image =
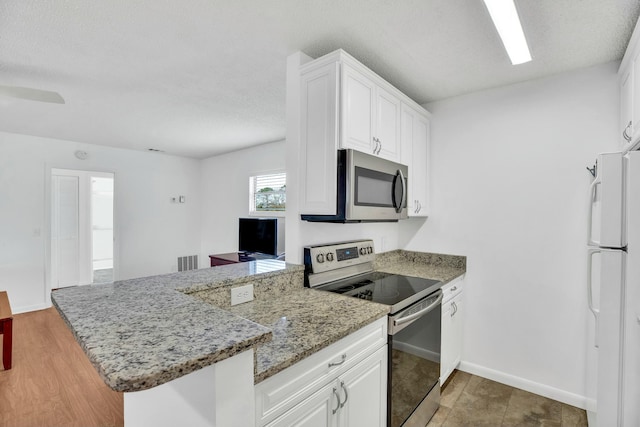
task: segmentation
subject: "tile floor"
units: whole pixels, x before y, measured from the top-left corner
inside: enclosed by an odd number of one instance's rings
[[[455,371],[442,391],[441,406],[426,427],[475,427],[482,426],[501,427],[537,426],[552,427],[587,427],[586,412],[578,408],[518,389],[460,371]]]

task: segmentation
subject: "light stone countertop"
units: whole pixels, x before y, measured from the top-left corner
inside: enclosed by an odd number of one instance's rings
[[[273,340],[256,347],[256,365],[255,380],[256,384],[369,324],[378,319],[387,315],[389,311],[388,306],[334,293],[305,288],[282,295],[275,294],[268,298],[234,306],[228,310],[239,316],[269,327],[273,333]]]
[[[184,291],[224,289],[234,284],[250,281],[260,283],[298,274],[300,285],[304,267],[277,261],[269,260],[250,262],[116,282],[112,284],[91,285],[60,289],[52,292],[52,301],[88,357],[106,384],[114,390],[128,392],[143,390],[162,384],[271,340],[271,329],[188,295]]]
[[[389,307],[367,301],[303,287],[303,266],[287,264],[281,261],[264,260],[123,281],[105,285],[93,285],[62,289],[52,292],[52,301],[106,384],[115,390],[129,392],[147,389],[167,382],[251,348],[255,349],[255,384],[265,379],[387,314]],[[376,257],[375,268],[379,271],[440,280],[445,283],[466,272],[466,257],[398,250],[380,254]],[[254,284],[255,301],[230,307],[229,288],[249,283]]]
[[[466,256],[449,255],[445,254],[416,252],[403,250],[395,250],[388,252],[378,254],[374,264],[374,268],[379,271],[394,274],[438,280],[445,284],[456,278],[466,273]]]

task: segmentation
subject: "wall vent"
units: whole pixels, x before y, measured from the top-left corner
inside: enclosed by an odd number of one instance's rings
[[[186,256],[178,257],[178,270],[179,272],[183,271],[192,270],[198,269],[198,255],[192,255],[190,256]]]

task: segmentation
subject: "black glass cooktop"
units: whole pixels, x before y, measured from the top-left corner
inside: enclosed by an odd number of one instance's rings
[[[317,288],[324,290],[364,299],[391,306],[392,314],[427,296],[441,287],[441,282],[434,280],[377,272],[371,272],[328,283]]]

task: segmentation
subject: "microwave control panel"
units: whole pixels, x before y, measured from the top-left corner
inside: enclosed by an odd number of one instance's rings
[[[317,245],[304,248],[304,261],[307,269],[314,273],[319,273],[329,271],[348,266],[375,261],[375,255],[373,240],[362,240],[353,242],[345,242],[327,245]]]

